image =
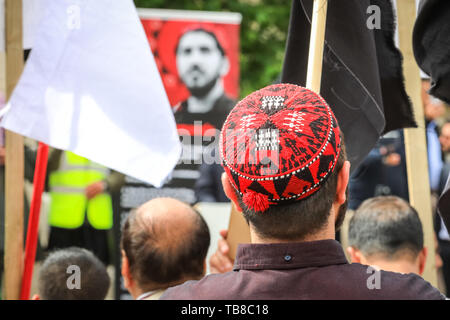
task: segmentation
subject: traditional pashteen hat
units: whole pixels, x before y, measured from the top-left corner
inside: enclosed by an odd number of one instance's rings
[[[224,169],[232,185],[242,198],[243,202],[252,210],[262,212],[272,206],[304,199],[316,192],[324,183],[334,169],[341,150],[341,140],[339,127],[333,112],[322,97],[309,89],[289,84],[279,84],[266,87],[251,94],[239,102],[230,113],[222,128],[220,147]]]

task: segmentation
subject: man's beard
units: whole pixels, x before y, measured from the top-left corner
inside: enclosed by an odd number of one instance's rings
[[[218,80],[218,78],[215,78],[211,80],[204,85],[203,86],[187,87],[191,94],[193,96],[201,98],[205,97],[213,88]]]

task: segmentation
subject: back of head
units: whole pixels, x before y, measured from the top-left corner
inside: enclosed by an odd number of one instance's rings
[[[130,272],[140,288],[144,291],[166,288],[183,282],[190,279],[200,279],[204,274],[204,265],[210,242],[210,236],[208,227],[202,216],[194,209],[188,205],[177,200],[168,198],[153,199],[130,213],[125,220],[122,230],[121,246],[128,261]]]
[[[450,151],[450,119],[447,119],[443,125],[442,126],[440,132],[439,140],[440,140],[442,151],[445,153],[449,153]]]
[[[105,299],[110,284],[110,280],[105,267],[101,261],[91,252],[85,249],[74,247],[64,249],[60,249],[52,252],[45,260],[40,270],[38,283],[40,298],[46,300],[101,300]]]
[[[224,168],[245,217],[261,237],[272,239],[291,240],[300,240],[315,233],[326,225],[336,194],[338,175],[345,161],[344,143],[337,121],[331,109],[322,97],[309,89],[289,84],[278,84],[266,87],[251,94],[237,104],[228,117],[222,129],[221,151]],[[345,213],[345,204],[340,211]]]
[[[349,226],[349,233],[348,237],[349,245],[359,250],[368,258],[375,255],[391,260],[407,257],[414,260],[423,248],[423,231],[421,222],[419,217],[417,211],[404,200],[398,197],[392,196],[381,196],[365,200],[356,211],[350,221]]]
[[[424,115],[426,120],[430,121],[435,120],[445,115],[446,110],[446,106],[445,102],[433,96],[428,93],[431,87],[431,81],[428,79],[422,79],[422,89],[421,93],[422,97],[422,102],[424,110]]]

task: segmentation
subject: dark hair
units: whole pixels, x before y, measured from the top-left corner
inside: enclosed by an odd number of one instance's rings
[[[40,270],[38,284],[40,297],[45,300],[104,300],[110,285],[110,279],[103,263],[91,252],[85,249],[74,247],[59,249],[50,253],[43,263]],[[72,271],[79,270],[80,282],[78,287],[72,288],[68,285],[71,283],[70,279]]]
[[[390,259],[394,259],[399,255],[407,252],[412,253],[415,258],[423,248],[424,243],[422,225],[417,212],[407,201],[395,196],[380,196],[365,200],[355,212],[349,223],[349,233],[348,237],[349,245],[358,249],[367,257],[376,254],[381,254]]]
[[[186,34],[196,32],[202,32],[212,37],[216,44],[216,45],[222,56],[225,56],[225,51],[224,49],[218,40],[216,35],[212,32],[204,29],[202,28],[194,28],[196,29],[189,30],[182,34],[180,36],[177,42],[177,44],[175,50],[175,54],[179,53],[178,52],[179,44],[181,40]]]
[[[286,240],[299,240],[304,238],[309,235],[313,234],[324,227],[328,219],[336,194],[338,175],[346,159],[343,136],[341,133],[341,151],[333,171],[328,177],[321,187],[317,191],[307,198],[297,201],[271,206],[263,212],[256,212],[248,208],[243,202],[241,198],[237,192],[237,197],[239,204],[243,211],[244,218],[254,227],[256,232],[263,237]],[[341,223],[345,212],[346,206],[345,204],[340,216],[337,227]]]
[[[173,285],[187,278],[192,279],[200,279],[204,274],[204,263],[210,243],[210,235],[208,227],[201,214],[193,208],[189,206],[195,213],[192,223],[193,225],[192,232],[182,235],[170,248],[166,244],[179,235],[175,235],[176,230],[174,230],[164,224],[152,223],[152,221],[147,223],[143,221],[137,210],[132,210],[125,220],[122,230],[121,247],[124,251],[129,263],[130,272],[136,280],[142,290],[151,290],[155,285],[165,287],[169,284]]]

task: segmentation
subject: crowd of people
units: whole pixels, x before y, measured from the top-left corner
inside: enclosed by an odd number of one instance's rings
[[[359,40],[357,35],[339,51],[331,35],[341,38],[339,28],[347,25],[330,18],[323,68],[322,94],[290,83],[301,83],[307,60],[298,58],[308,51],[296,46],[306,44],[301,39],[310,22],[303,5],[294,1],[287,41],[284,69],[277,83],[253,92],[237,103],[238,92],[229,89],[231,82],[237,87],[237,74],[229,77],[240,57],[209,22],[189,25],[178,32],[172,49],[176,75],[160,57],[166,55],[163,38],[154,48],[162,29],[146,30],[160,72],[168,83],[186,93],[171,105],[182,147],[180,160],[160,189],[142,182],[142,188],[154,189],[152,195],[145,194],[125,209],[120,205],[121,190],[128,177],[69,151],[50,149],[45,190],[49,196],[47,244],[37,247],[38,272],[32,300],[102,300],[110,298],[112,284],[118,285],[108,269],[116,261],[115,274],[122,276],[120,285],[135,300],[226,300],[365,299],[444,300],[450,292],[450,234],[437,208],[438,199],[448,185],[450,174],[450,121],[447,104],[428,93],[440,93],[445,85],[433,68],[445,70],[441,52],[437,52],[437,62],[421,52],[428,38],[421,39],[421,22],[414,31],[415,57],[420,67],[434,78],[421,78],[421,95],[425,122],[417,125],[425,129],[430,192],[432,205],[434,247],[427,247],[420,213],[410,203],[403,129],[389,131],[387,96],[404,96],[393,105],[406,111],[409,121],[394,128],[412,127],[414,121],[402,82],[401,57],[393,48],[394,29],[390,23],[390,5],[382,5],[384,36],[374,31]],[[214,236],[197,204],[204,202],[227,202],[246,221],[251,241],[240,244],[234,254],[229,228]],[[356,134],[348,135],[345,126],[354,126],[351,133],[363,131],[369,114],[374,120],[370,142],[378,141],[361,163],[354,156],[356,141],[365,148],[369,143]],[[0,231],[4,229],[5,177],[5,148],[0,140]],[[37,150],[25,145],[25,178],[32,184]],[[438,285],[424,280],[425,271],[430,261],[441,280]],[[371,56],[352,57],[351,43]],[[4,237],[0,236],[0,276],[3,271]],[[331,6],[329,11],[346,13],[355,11]],[[355,65],[348,67],[344,57],[347,50]],[[350,90],[359,93],[347,102],[344,94]],[[342,112],[353,105],[352,116],[342,118]],[[213,236],[220,239],[208,258]],[[25,201],[24,215],[27,222],[30,201]],[[432,33],[430,43],[439,42],[438,33]],[[365,109],[378,108],[378,112],[365,114]],[[418,10],[427,13],[434,1],[427,1],[430,7]],[[379,137],[384,125],[385,120],[387,133]],[[0,107],[6,102],[0,91]],[[347,134],[349,157],[343,132]],[[113,225],[120,230],[120,235],[114,234]],[[370,50],[363,45],[369,37]],[[346,27],[361,22],[359,18]]]
[[[125,286],[135,300],[172,299],[269,299],[445,299],[445,295],[421,278],[425,268],[427,254],[432,250],[436,251],[435,268],[440,269],[444,264],[439,254],[443,238],[437,233],[435,248],[424,247],[424,231],[417,211],[402,197],[394,195],[373,195],[363,199],[349,219],[347,238],[348,246],[345,250],[335,237],[345,219],[349,201],[350,164],[346,157],[344,139],[331,109],[319,95],[307,89],[293,85],[277,84],[254,92],[238,103],[225,121],[222,132],[221,146],[224,171],[221,175],[222,190],[237,211],[243,215],[250,228],[251,243],[239,245],[236,257],[230,257],[226,230],[221,231],[221,239],[213,255],[206,261],[211,236],[207,225],[201,214],[190,205],[172,198],[159,198],[148,201],[131,212],[123,222],[121,235],[122,273]],[[104,299],[109,285],[104,265],[86,249],[69,248],[57,250],[47,257],[42,266],[39,277],[39,291],[34,298],[47,299]],[[79,290],[68,289],[67,266],[79,266],[81,274],[89,275],[81,282]],[[447,122],[439,132],[443,152],[447,141]],[[92,273],[97,273],[94,287],[84,282]],[[263,163],[246,159],[245,154],[270,160]],[[269,102],[280,101],[275,108],[268,108]],[[235,143],[244,142],[243,148],[235,148]],[[210,266],[210,274],[206,274],[206,263]],[[244,129],[250,130],[250,136],[242,133]],[[252,115],[251,123],[244,119]]]
[[[226,52],[214,32],[201,28],[191,28],[181,34],[176,47],[176,64],[180,79],[189,91],[191,97],[173,107],[176,123],[192,130],[201,119],[201,134],[209,127],[222,128],[222,137],[203,149],[213,149],[211,158],[220,158],[222,163],[203,163],[194,167],[181,163],[174,169],[172,179],[165,186],[185,190],[175,198],[163,193],[131,211],[122,222],[120,240],[120,265],[124,288],[137,300],[175,299],[441,299],[446,297],[421,278],[430,250],[436,251],[435,267],[443,276],[442,292],[447,293],[450,287],[450,235],[435,208],[436,199],[443,191],[450,172],[450,120],[445,119],[447,105],[429,95],[430,79],[422,79],[422,101],[424,110],[435,233],[435,248],[424,247],[424,231],[418,214],[409,202],[403,132],[398,129],[383,136],[358,168],[350,175],[350,164],[346,157],[344,139],[332,110],[319,95],[301,87],[278,83],[253,93],[237,103],[224,91],[223,79],[230,67]],[[119,193],[126,179],[123,175],[70,152],[52,149],[49,157],[46,189],[51,199],[48,215],[49,227],[48,246],[38,248],[38,260],[42,260],[35,299],[105,299],[111,282],[106,268],[113,263],[113,195]],[[235,257],[231,257],[227,238],[228,230],[221,230],[216,252],[206,261],[211,238],[208,226],[201,214],[192,205],[196,202],[230,202],[242,214],[250,228],[251,244],[241,244]],[[25,146],[25,179],[33,181],[35,150]],[[0,175],[4,168],[4,148],[0,148]],[[347,213],[348,224],[346,230],[339,231]],[[368,285],[372,270],[376,276],[375,283]],[[181,157],[198,157],[190,153]],[[198,170],[198,175],[191,174],[193,169]],[[0,236],[0,251],[4,245]],[[4,213],[0,211],[1,225]]]

